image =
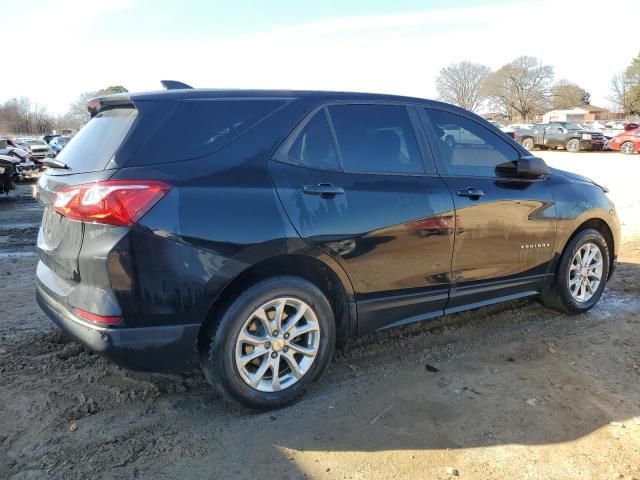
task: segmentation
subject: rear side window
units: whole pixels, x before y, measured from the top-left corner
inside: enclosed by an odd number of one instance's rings
[[[212,100],[189,100],[179,103],[166,121],[160,126],[146,143],[142,156],[144,160],[140,163],[164,163],[190,159],[213,153],[219,150],[284,104],[286,100],[278,99],[230,99]]]
[[[137,111],[132,108],[118,108],[99,113],[90,120],[69,142],[64,149],[58,154],[57,159],[68,165],[73,173],[89,172],[103,170],[114,155],[130,129],[137,115]]]
[[[379,173],[424,173],[419,149],[412,124],[405,107],[400,105],[336,105],[328,107],[335,132],[344,170],[348,172]]]
[[[285,151],[277,157],[284,162],[320,169],[338,170],[339,168],[337,157],[331,133],[324,109],[316,113],[299,132],[290,146],[285,146]]]

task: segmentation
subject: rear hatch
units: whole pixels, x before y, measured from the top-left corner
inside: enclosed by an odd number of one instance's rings
[[[39,181],[37,187],[37,195],[45,208],[37,243],[40,260],[62,279],[75,282],[80,280],[78,258],[82,245],[85,227],[84,223],[67,218],[54,211],[52,204],[55,192],[65,187],[105,180],[111,177],[114,173],[115,159],[119,149],[136,120],[137,112],[132,103],[128,102],[121,106],[98,113],[90,121],[78,134],[73,137],[66,147],[57,157],[57,161],[68,166],[68,168],[49,168]]]

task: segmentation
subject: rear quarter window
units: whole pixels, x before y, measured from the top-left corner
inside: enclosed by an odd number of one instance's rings
[[[193,159],[216,152],[268,116],[284,104],[287,100],[281,99],[208,99],[204,100],[186,100],[178,104],[163,124],[154,131],[146,142],[141,152],[136,155],[136,164],[154,164]]]
[[[133,108],[118,108],[99,113],[90,120],[69,142],[64,149],[58,154],[57,159],[70,167],[72,173],[79,173],[103,170],[112,158],[129,131],[137,115],[137,111]]]

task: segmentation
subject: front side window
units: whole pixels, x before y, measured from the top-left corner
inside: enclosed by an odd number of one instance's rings
[[[426,109],[427,114],[433,126],[446,173],[459,176],[471,176],[492,177],[496,176],[496,166],[516,161],[519,157],[518,151],[498,135],[479,123],[460,115],[436,109]]]
[[[311,118],[297,135],[292,143],[281,157],[282,160],[291,163],[319,169],[339,170],[337,157],[331,133],[325,111],[321,110]]]
[[[373,105],[355,104],[353,105],[336,105],[328,107],[343,165],[345,171],[367,173],[400,173],[407,174],[424,173],[420,154],[412,123],[405,107],[400,105]]]

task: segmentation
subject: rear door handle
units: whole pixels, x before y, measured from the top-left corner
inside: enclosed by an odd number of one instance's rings
[[[316,185],[306,185],[302,187],[303,193],[310,195],[319,195],[325,198],[331,198],[337,195],[344,194],[344,189],[333,185],[328,183],[321,183]]]
[[[456,191],[458,196],[473,198],[479,198],[485,196],[485,193],[481,190],[476,188],[470,187],[464,189]]]

